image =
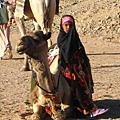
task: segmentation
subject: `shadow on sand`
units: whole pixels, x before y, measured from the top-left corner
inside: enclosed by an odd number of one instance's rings
[[[21,116],[21,119],[28,120],[26,118],[27,116],[31,116],[33,114],[32,110],[31,112],[27,111],[29,112],[23,113],[19,116]]]
[[[100,108],[109,108],[109,111],[104,114],[101,115],[94,118],[94,120],[103,119],[104,119],[108,120],[109,118],[114,119],[120,119],[120,100],[111,100],[107,99],[105,100],[101,100],[95,101],[95,104]]]

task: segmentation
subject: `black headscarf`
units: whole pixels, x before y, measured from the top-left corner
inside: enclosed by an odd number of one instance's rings
[[[87,58],[87,56],[85,52],[84,47],[81,42],[79,38],[79,36],[76,29],[75,25],[75,21],[73,17],[69,15],[66,15],[61,18],[60,28],[60,32],[57,39],[57,44],[59,48],[59,53],[60,61],[67,63],[70,61],[71,61],[71,60],[73,56],[78,50],[82,50],[81,58],[83,56],[86,60]],[[73,20],[73,24],[71,28],[69,29],[68,33],[65,33],[62,27],[62,18],[65,17],[68,16],[72,18]]]

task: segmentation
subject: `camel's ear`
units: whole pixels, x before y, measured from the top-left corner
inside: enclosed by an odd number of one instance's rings
[[[34,34],[40,38],[43,36],[43,31],[36,31]]]
[[[48,40],[51,36],[51,32],[48,32],[48,33],[44,35],[44,40]]]

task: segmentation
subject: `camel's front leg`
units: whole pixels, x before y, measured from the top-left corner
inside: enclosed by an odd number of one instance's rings
[[[15,20],[18,27],[20,31],[22,37],[23,36],[27,33],[26,32],[24,22],[24,17],[20,18],[19,17],[15,17]],[[22,71],[26,71],[30,70],[28,61],[28,57],[25,53],[24,56],[24,64],[21,69]]]
[[[30,69],[28,59],[28,54],[27,56],[24,52],[24,64],[21,69],[23,71],[29,71]]]
[[[44,120],[49,118],[49,120],[51,120],[51,118],[46,112],[45,107],[42,107],[46,105],[46,101],[44,95],[41,94],[41,89],[40,89],[36,86],[31,93],[30,97],[31,103],[33,106],[33,115],[31,116],[32,118],[32,120]]]

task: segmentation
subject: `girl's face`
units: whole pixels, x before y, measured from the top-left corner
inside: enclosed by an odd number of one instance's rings
[[[62,27],[65,33],[68,33],[69,30],[73,24],[74,23],[67,21],[69,22],[64,22],[66,23],[62,24]]]

